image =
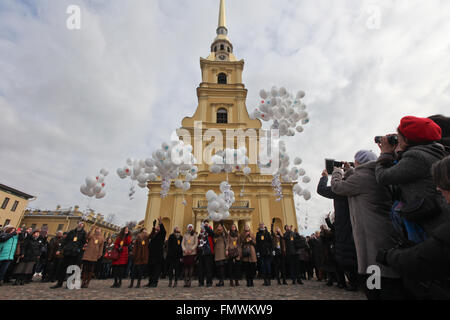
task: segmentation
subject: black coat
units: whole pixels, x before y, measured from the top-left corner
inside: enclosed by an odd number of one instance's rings
[[[285,245],[286,249],[286,254],[287,256],[296,254],[295,241],[295,234],[293,231],[289,231],[284,234]]]
[[[86,243],[86,233],[84,229],[78,230],[79,229],[74,229],[69,232],[64,240],[64,256],[71,257],[77,257],[81,255],[82,249],[83,247]]]
[[[183,237],[181,235],[178,239],[175,234],[171,234],[168,239],[168,249],[167,258],[170,259],[174,259],[181,258],[183,257],[182,244]]]
[[[413,247],[405,249],[393,249],[389,250],[386,257],[387,265],[399,273],[404,280],[405,285],[419,298],[424,299],[434,299],[441,298],[450,299],[450,221],[448,221],[433,232],[433,235],[423,242]],[[441,283],[446,283],[447,287],[443,289]]]
[[[164,248],[163,250],[166,235],[166,231],[163,224],[161,222],[160,226],[160,230],[157,234],[153,228],[151,235],[150,233],[149,252],[149,264],[156,264],[163,263],[164,259]]]
[[[322,243],[320,239],[311,238],[309,242],[309,245],[311,249],[312,261],[312,262],[316,269],[318,269],[322,268],[323,254]]]
[[[260,256],[271,256],[273,251],[273,243],[272,238],[270,232],[266,229],[262,230],[259,230],[256,235],[256,252],[260,254]]]
[[[317,189],[318,194],[326,198],[333,200],[335,214],[334,231],[335,249],[336,262],[344,269],[353,269],[357,267],[357,257],[350,217],[350,211],[347,197],[338,195],[331,191],[331,187],[327,185],[328,181],[328,177],[322,177],[319,182]]]
[[[25,255],[21,262],[37,262],[41,254],[42,244],[42,239],[36,238],[30,236],[25,239],[25,240],[22,247],[22,255]]]

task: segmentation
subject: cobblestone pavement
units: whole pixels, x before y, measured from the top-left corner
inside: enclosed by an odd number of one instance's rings
[[[183,288],[183,281],[179,281],[179,288],[168,288],[168,280],[160,280],[158,288],[127,288],[130,280],[123,280],[122,287],[118,289],[110,288],[114,280],[93,280],[88,289],[74,290],[69,290],[65,288],[50,290],[51,283],[33,282],[24,286],[13,286],[6,284],[0,287],[0,300],[196,300],[200,299],[207,300],[365,300],[365,295],[361,292],[349,292],[335,286],[331,287],[326,286],[324,282],[319,282],[315,280],[304,280],[304,285],[278,285],[272,281],[272,286],[268,287],[263,286],[263,280],[255,280],[255,286],[249,288],[244,285],[236,288],[229,287],[229,282],[225,282],[225,287],[218,288],[214,286],[209,288],[203,287],[199,289],[197,281],[193,281],[193,288]],[[144,285],[148,281],[143,281]]]

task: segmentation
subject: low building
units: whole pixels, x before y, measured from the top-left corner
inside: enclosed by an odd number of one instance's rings
[[[37,199],[33,196],[8,186],[0,184],[0,227],[8,225],[13,225],[14,227],[18,227],[21,220],[28,205],[29,201]]]
[[[85,222],[85,230],[89,231],[92,225],[99,227],[105,239],[121,231],[119,226],[106,222],[103,215],[99,213],[95,214],[94,210],[90,210],[87,214],[79,210],[79,206],[74,206],[74,208],[63,209],[59,206],[57,206],[56,210],[26,210],[24,216],[20,225],[24,228],[28,228],[30,227],[34,229],[38,228],[47,231],[50,238],[55,236],[57,231],[67,232],[77,227],[78,223],[81,221]]]

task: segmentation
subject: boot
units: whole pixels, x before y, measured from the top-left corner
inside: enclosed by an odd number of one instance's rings
[[[248,287],[252,286],[250,284],[250,280],[248,277],[246,280],[246,286]]]
[[[283,284],[284,285],[288,285],[288,282],[287,284],[286,279],[283,279],[282,285]]]
[[[110,287],[113,288],[117,288],[118,284],[117,278],[114,278],[114,284]]]
[[[122,284],[122,280],[120,277],[117,287],[120,288]]]
[[[267,286],[271,286],[271,279],[269,278],[267,278]]]
[[[177,286],[177,280],[175,280],[173,286],[173,288],[176,288]]]
[[[216,284],[217,287],[221,287],[225,285],[224,284],[223,280],[220,280],[219,283]]]
[[[131,279],[130,284],[128,287],[129,288],[133,288],[134,284],[134,279]]]
[[[281,285],[281,281],[280,278],[277,278],[277,281],[278,285]]]
[[[297,282],[298,284],[303,285],[304,284],[300,278]]]
[[[168,287],[172,287],[172,279],[169,279],[169,283]]]
[[[235,280],[235,286],[238,287],[239,285],[239,281],[237,280]]]
[[[230,279],[230,287],[234,287],[234,283],[232,279]]]
[[[253,287],[254,286],[254,282],[252,281],[254,281],[251,277],[250,279],[250,287]]]
[[[140,288],[141,286],[141,279],[138,279],[137,282],[136,288]]]
[[[61,284],[58,280],[58,283],[51,287],[49,288],[51,289],[55,289],[63,287],[62,286],[62,282]],[[17,285],[17,281],[18,281],[16,278],[16,283],[15,281],[14,285]]]

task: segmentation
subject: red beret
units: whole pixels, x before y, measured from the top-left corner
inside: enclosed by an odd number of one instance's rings
[[[412,116],[406,116],[401,119],[400,125],[398,128],[399,132],[405,137],[413,142],[418,143],[429,142],[441,140],[442,136],[442,131],[439,125],[438,125],[432,120],[428,118],[420,118]]]

